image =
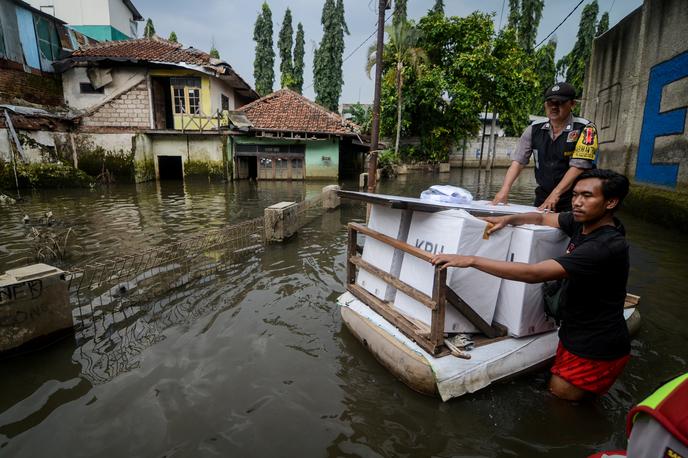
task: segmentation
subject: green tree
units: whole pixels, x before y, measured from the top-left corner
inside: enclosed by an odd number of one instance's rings
[[[610,13],[607,12],[603,13],[598,24],[597,28],[596,37],[601,35],[605,33],[609,28],[609,14]]]
[[[292,56],[293,36],[292,17],[290,9],[287,7],[279,35],[278,44],[280,59],[281,87],[287,87],[292,86],[294,81],[293,72]]]
[[[264,2],[255,24],[253,38],[256,43],[254,62],[254,68],[255,90],[261,95],[265,95],[273,92],[274,74],[274,63],[275,55],[273,47],[273,33],[272,14],[268,3]]]
[[[519,24],[520,20],[520,15],[521,9],[520,4],[520,0],[509,0],[509,14],[508,18],[507,27],[518,31]]]
[[[538,78],[539,86],[536,95],[533,99],[530,111],[531,114],[544,115],[543,96],[545,90],[555,84],[557,74],[555,56],[557,44],[556,39],[551,39],[548,43],[536,50],[534,58],[535,60],[535,72]]]
[[[524,50],[529,54],[533,53],[536,40],[537,32],[542,15],[542,11],[544,7],[544,0],[509,0],[510,11],[508,21],[508,27],[516,31],[516,35],[519,43]]]
[[[444,15],[445,13],[445,9],[444,1],[442,0],[435,0],[435,4],[433,6],[428,12],[428,14],[437,14]]]
[[[145,25],[144,30],[144,37],[149,38],[153,37],[156,33],[153,22],[151,18],[148,18]]]
[[[579,25],[579,29],[577,35],[577,39],[571,52],[562,58],[557,64],[557,68],[560,73],[565,73],[565,78],[568,83],[572,85],[581,93],[584,86],[585,70],[586,69],[590,58],[592,47],[592,42],[595,36],[597,15],[599,10],[597,0],[595,0],[584,7]]]
[[[394,6],[393,19],[393,25],[396,25],[406,21],[407,19],[407,0],[395,0]]]
[[[337,111],[343,80],[342,70],[344,46],[344,33],[349,34],[348,28],[345,21],[343,0],[325,0],[322,12],[321,21],[323,28],[323,36],[319,46],[314,53],[314,87],[316,94],[316,102],[332,111]]]
[[[305,45],[304,31],[301,23],[299,22],[297,26],[297,31],[295,41],[293,57],[293,79],[292,83],[289,87],[300,94],[302,93],[304,79],[303,77],[304,67]]]
[[[179,42],[178,41],[176,33],[173,31],[169,34],[168,41],[175,43]]]
[[[393,79],[396,92],[396,129],[395,154],[399,154],[399,145],[402,126],[402,111],[404,75],[407,67],[411,68],[414,72],[419,72],[420,65],[428,59],[427,55],[418,45],[420,38],[420,31],[407,21],[403,21],[385,29],[389,38],[383,50],[383,61],[392,62],[392,68],[384,74],[387,79]],[[367,69],[369,75],[376,62],[376,45],[369,47]]]
[[[210,57],[217,59],[220,59],[220,55],[214,44],[213,43],[209,52]]]

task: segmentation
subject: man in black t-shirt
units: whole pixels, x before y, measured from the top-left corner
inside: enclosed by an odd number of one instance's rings
[[[628,248],[623,227],[614,214],[627,194],[630,184],[625,176],[606,170],[594,169],[582,173],[576,179],[573,186],[572,212],[560,213],[530,213],[484,219],[495,225],[487,233],[492,233],[507,225],[536,224],[559,228],[572,238],[566,253],[556,258],[533,264],[498,261],[481,257],[443,254],[434,256],[431,262],[448,267],[472,267],[502,278],[531,283],[567,279],[566,300],[562,312],[562,324],[559,331],[560,342],[551,372],[550,391],[557,396],[569,400],[579,400],[591,394],[603,394],[609,389],[628,361],[630,350],[630,339],[623,314],[629,268]]]

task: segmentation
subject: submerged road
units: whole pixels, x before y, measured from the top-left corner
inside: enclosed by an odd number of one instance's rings
[[[0,361],[0,456],[23,457],[56,456],[83,457],[156,456],[530,456],[580,457],[597,450],[625,448],[625,413],[665,379],[685,370],[688,357],[688,306],[687,235],[621,213],[631,246],[630,292],[641,295],[642,328],[632,344],[632,360],[609,394],[594,402],[576,406],[553,398],[545,390],[549,374],[542,370],[446,403],[417,394],[387,373],[343,325],[335,301],[344,290],[346,239],[345,222],[364,220],[365,206],[344,200],[342,207],[310,222],[289,242],[253,249],[231,258],[232,263],[161,294],[128,303],[91,302],[82,306],[87,316],[76,334],[38,352]],[[26,212],[33,220],[50,209],[58,223],[73,227],[72,263],[165,246],[180,237],[261,216],[264,207],[282,200],[302,200],[329,183],[252,183],[216,184],[189,182],[115,186],[98,190],[63,190],[34,193],[20,206],[0,205],[0,271],[23,265],[32,250],[22,218]],[[381,183],[380,193],[417,196],[432,183],[460,184],[475,193],[479,187],[475,170],[453,170],[451,175],[414,174]],[[533,187],[526,172],[513,192],[513,201],[528,204]],[[504,171],[496,170],[492,182],[479,182],[485,197],[499,187]],[[344,189],[354,189],[355,183],[344,182]]]

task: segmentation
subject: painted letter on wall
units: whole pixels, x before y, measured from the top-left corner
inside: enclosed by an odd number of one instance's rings
[[[660,111],[663,88],[671,83],[688,77],[688,51],[651,68],[639,146],[635,178],[639,181],[661,185],[675,187],[677,182],[679,164],[652,164],[656,137],[680,134],[684,132],[688,102],[688,97],[685,98],[685,106],[662,113]]]

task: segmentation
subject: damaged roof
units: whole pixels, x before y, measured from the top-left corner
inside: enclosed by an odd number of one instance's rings
[[[290,89],[285,88],[254,101],[238,109],[246,114],[254,129],[259,130],[341,135],[356,135],[359,130],[357,125],[342,118],[339,114],[332,112]]]
[[[79,62],[111,61],[116,62],[164,64],[188,68],[207,73],[227,81],[243,95],[255,98],[260,96],[239,76],[227,62],[212,57],[207,53],[194,48],[184,48],[182,44],[169,41],[156,36],[156,37],[104,42],[83,48],[75,51],[55,65],[57,71],[63,71]]]

